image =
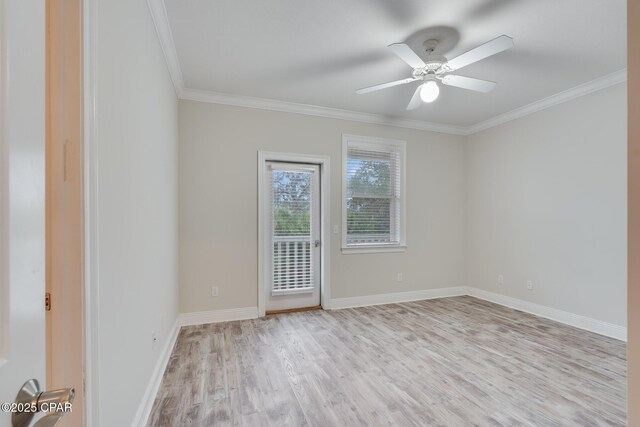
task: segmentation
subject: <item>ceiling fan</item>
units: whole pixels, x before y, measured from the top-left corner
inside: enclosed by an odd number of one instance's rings
[[[397,56],[413,68],[412,77],[404,79],[363,88],[356,91],[357,94],[363,94],[416,81],[424,82],[416,90],[408,105],[407,110],[415,109],[423,102],[429,103],[434,101],[438,98],[440,89],[437,82],[440,81],[446,85],[486,93],[495,88],[495,82],[456,75],[450,73],[483,59],[514,47],[513,39],[507,35],[502,35],[450,60],[443,56],[433,54],[434,50],[438,44],[438,40],[431,39],[424,42],[424,46],[427,53],[426,61],[421,58],[405,43],[395,43],[388,46]]]

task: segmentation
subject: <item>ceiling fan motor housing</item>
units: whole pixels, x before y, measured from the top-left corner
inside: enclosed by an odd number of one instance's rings
[[[434,55],[429,55],[425,60],[425,66],[420,68],[414,69],[412,73],[413,77],[421,78],[429,75],[433,75],[440,74],[444,72],[443,65],[447,60],[444,56]]]
[[[437,71],[438,69],[442,67],[442,66],[447,60],[444,56],[434,55],[429,55],[431,56],[427,57],[425,61],[427,70]]]

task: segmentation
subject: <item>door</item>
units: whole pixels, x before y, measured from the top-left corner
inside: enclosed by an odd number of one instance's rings
[[[45,282],[45,0],[0,0],[0,402],[13,402],[19,389],[28,379],[35,378],[45,387],[45,317],[44,304]],[[11,414],[0,409],[0,426],[11,426]]]
[[[294,163],[267,162],[265,171],[269,194],[266,224],[270,234],[266,241],[269,267],[267,281],[266,312],[320,306],[320,258],[321,254],[320,245],[320,169],[318,165]]]

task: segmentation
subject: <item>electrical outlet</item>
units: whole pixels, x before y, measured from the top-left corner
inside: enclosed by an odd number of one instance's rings
[[[213,286],[215,287],[212,287],[211,296],[213,297],[217,297],[219,294],[219,288],[217,286]]]
[[[533,290],[533,281],[529,280],[526,282],[526,286],[528,290]]]
[[[499,274],[497,278],[497,283],[500,284],[504,284],[504,276],[501,274]]]
[[[155,348],[157,341],[158,341],[157,336],[155,331],[152,331],[151,335],[152,341],[152,349]]]
[[[403,273],[397,273],[397,282],[403,282]]]

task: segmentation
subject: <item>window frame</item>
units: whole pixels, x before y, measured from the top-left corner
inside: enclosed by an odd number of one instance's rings
[[[343,134],[342,139],[342,222],[341,250],[343,254],[386,253],[399,252],[403,252],[407,249],[406,238],[406,141],[392,139]],[[357,145],[374,149],[386,148],[400,152],[400,159],[399,164],[400,170],[399,177],[400,181],[399,220],[399,243],[384,243],[349,245],[347,243],[347,183],[348,149],[350,144]]]

